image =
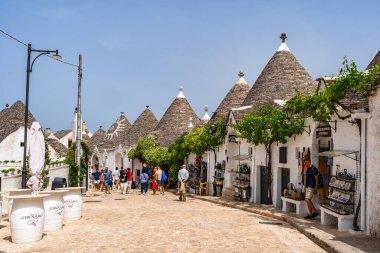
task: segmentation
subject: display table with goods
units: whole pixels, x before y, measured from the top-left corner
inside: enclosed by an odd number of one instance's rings
[[[12,242],[17,243],[26,243],[38,241],[42,238],[45,217],[45,213],[43,201],[44,198],[50,196],[47,194],[40,194],[34,195],[30,194],[28,195],[24,195],[8,196],[7,198],[13,201],[11,212],[9,215],[9,219],[11,231],[11,238]]]
[[[51,195],[44,198],[45,218],[44,228],[43,231],[56,231],[62,229],[63,222],[64,218],[64,202],[63,197],[64,193],[68,192],[68,190],[53,190],[51,191],[42,191],[41,193]]]
[[[240,164],[238,168],[239,168],[238,174],[235,181],[233,183],[235,200],[246,201],[248,202],[251,196],[250,191],[251,188],[250,183],[250,176],[251,170],[250,168],[247,164],[243,163],[245,164]]]
[[[225,161],[221,162],[223,163],[216,163],[215,168],[214,177],[213,175],[214,180],[213,182],[214,196],[222,196],[222,192],[224,181],[225,163]]]
[[[70,221],[77,220],[81,219],[82,213],[83,200],[82,197],[82,189],[85,187],[70,187],[66,188],[56,188],[56,190],[67,190],[69,191],[63,193],[64,207],[64,221]]]
[[[342,173],[338,172],[336,176],[332,176],[329,183],[329,194],[326,201],[321,205],[321,223],[324,225],[334,224],[338,223],[338,231],[347,231],[353,227],[354,212],[355,204],[355,191],[356,179],[354,175],[348,174],[346,170]]]

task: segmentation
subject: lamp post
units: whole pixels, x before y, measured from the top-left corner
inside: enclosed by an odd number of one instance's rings
[[[24,146],[23,159],[22,180],[22,188],[25,189],[26,187],[26,180],[27,170],[26,165],[27,143],[27,136],[29,105],[29,90],[30,74],[32,71],[34,63],[37,59],[38,58],[43,55],[48,55],[52,53],[55,53],[52,57],[57,60],[61,60],[61,56],[58,54],[58,50],[39,50],[33,49],[31,44],[28,44],[28,50],[27,67],[26,88],[25,110],[24,127]],[[35,52],[40,53],[33,60],[31,64],[31,56],[32,52]]]

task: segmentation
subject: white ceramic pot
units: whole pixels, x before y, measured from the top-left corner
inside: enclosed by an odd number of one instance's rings
[[[31,194],[31,189],[17,189],[9,191],[8,192],[8,197],[10,197],[20,195],[26,195]],[[12,206],[13,202],[13,200],[12,198],[8,198],[8,215],[12,214],[11,213]]]
[[[43,194],[47,194],[51,195],[44,198],[45,220],[43,231],[56,231],[62,229],[63,222],[64,216],[64,207],[63,194],[69,190],[56,190],[52,191],[44,191],[40,192]]]
[[[43,198],[49,196],[48,194],[41,194],[37,195],[20,195],[8,197],[9,199],[13,199],[13,205],[12,210],[10,216],[10,220],[11,234],[12,242],[17,243],[28,243],[38,241],[42,238],[42,234],[44,225],[45,214],[43,202]]]
[[[68,190],[68,191],[64,193],[63,197],[64,201],[64,221],[70,221],[77,220],[81,219],[82,213],[82,209],[83,203],[82,194],[81,192],[84,187],[70,187],[66,188],[58,188],[55,190]]]

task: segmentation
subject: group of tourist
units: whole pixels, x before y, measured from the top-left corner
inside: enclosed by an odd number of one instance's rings
[[[132,189],[136,189],[139,184],[140,186],[140,195],[146,195],[147,193],[149,184],[152,183],[151,187],[154,195],[158,192],[163,195],[165,194],[165,186],[168,181],[168,178],[164,170],[162,170],[159,166],[152,168],[145,163],[140,174],[133,182],[133,171],[129,168],[119,170],[116,166],[114,173],[107,167],[103,170],[96,169],[91,175],[94,188],[97,191],[104,191],[109,195],[113,189],[115,191],[120,190],[121,194],[127,194]],[[189,177],[189,173],[185,165],[182,166],[178,173],[178,188],[179,200],[186,201],[186,183]]]
[[[121,190],[121,194],[125,194],[129,192],[132,188],[133,173],[130,168],[125,169],[121,168],[120,172],[117,166],[113,173],[107,166],[105,169],[100,170],[97,168],[95,172],[91,174],[92,178],[94,187],[96,191],[104,191],[105,189],[106,194],[110,194],[112,190]]]

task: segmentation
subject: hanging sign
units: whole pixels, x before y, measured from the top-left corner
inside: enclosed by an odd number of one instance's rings
[[[317,127],[316,132],[316,136],[317,138],[324,137],[331,137],[331,127],[329,126],[319,126],[321,127]]]

